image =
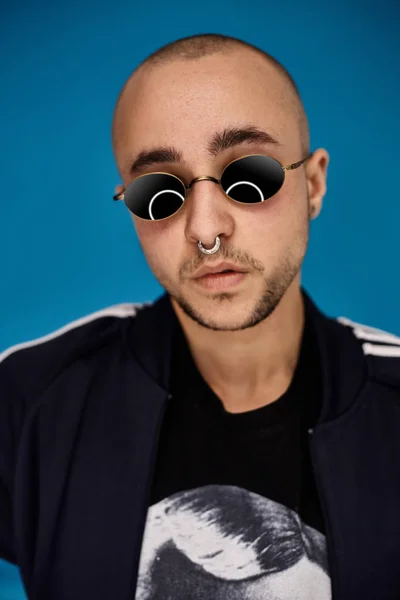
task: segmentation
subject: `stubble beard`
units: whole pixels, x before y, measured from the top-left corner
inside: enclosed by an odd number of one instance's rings
[[[204,315],[190,302],[181,294],[171,293],[167,290],[170,296],[174,299],[185,315],[195,322],[199,325],[207,329],[217,331],[238,331],[247,329],[255,326],[266,319],[274,312],[293,281],[298,274],[304,257],[304,252],[301,257],[296,259],[291,255],[286,256],[274,273],[268,277],[263,277],[263,288],[259,297],[254,306],[246,317],[240,322],[234,325],[228,325],[220,323],[212,317]],[[237,294],[226,292],[224,293],[218,293],[213,296],[213,301],[219,305],[226,304],[226,312],[229,312],[230,305],[234,303]],[[247,276],[258,276],[250,274]]]
[[[260,295],[253,308],[250,308],[248,315],[242,319],[242,322],[234,325],[226,325],[219,323],[210,316],[203,316],[182,294],[167,292],[176,302],[183,312],[191,319],[199,325],[207,329],[217,331],[241,331],[255,326],[270,317],[278,306],[291,284],[300,272],[308,247],[310,231],[310,220],[312,216],[312,210],[307,193],[307,215],[295,247],[288,247],[279,264],[271,275],[263,278],[263,288]],[[221,293],[214,296],[213,300],[219,304],[225,303],[227,312],[229,310],[229,305],[235,302],[236,293]],[[260,274],[251,274],[248,276],[263,276]]]
[[[313,215],[313,211],[307,193],[307,217],[295,248],[288,247],[285,254],[272,274],[263,278],[263,289],[254,306],[240,324],[232,325],[224,325],[218,322],[210,316],[204,316],[181,294],[172,289],[162,278],[156,277],[169,296],[174,300],[186,316],[204,328],[216,331],[241,331],[255,326],[268,318],[276,309],[295,278],[300,272],[308,246],[310,231],[310,221]],[[213,301],[220,304],[225,303],[228,312],[230,303],[235,303],[236,293],[225,292],[213,295]],[[263,276],[260,274],[253,274],[253,276]]]

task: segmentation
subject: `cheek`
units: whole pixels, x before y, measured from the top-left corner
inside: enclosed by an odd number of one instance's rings
[[[163,223],[141,221],[133,217],[136,232],[140,245],[152,271],[157,274],[161,272],[169,272],[174,264],[174,258],[178,253],[178,244],[176,236],[169,224]]]
[[[151,254],[157,251],[157,246],[162,238],[161,234],[162,224],[157,222],[145,221],[141,220],[134,216],[132,217],[134,224],[135,230],[139,240],[141,246],[143,250],[146,255]]]
[[[304,228],[307,216],[307,203],[298,193],[295,195],[286,192],[279,193],[264,203],[246,210],[247,231],[253,241],[262,244],[268,241],[270,244],[282,242],[286,242],[291,238],[298,235]],[[240,225],[237,230],[241,231],[243,229]]]

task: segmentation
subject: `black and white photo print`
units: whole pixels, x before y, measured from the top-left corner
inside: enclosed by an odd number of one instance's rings
[[[296,512],[280,504],[244,489],[232,486],[211,485],[191,490],[177,493],[150,507],[147,518],[140,561],[138,582],[135,600],[331,600],[331,588],[327,565],[325,536],[302,522]]]

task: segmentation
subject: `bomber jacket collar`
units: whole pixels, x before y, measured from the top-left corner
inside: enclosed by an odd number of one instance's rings
[[[333,420],[341,415],[351,406],[367,376],[367,364],[360,344],[353,334],[350,328],[344,326],[334,319],[328,317],[319,310],[306,291],[302,289],[306,317],[312,325],[316,335],[322,373],[323,389],[322,407],[319,419],[317,424]],[[180,325],[173,308],[168,294],[165,293],[151,305],[139,310],[130,339],[131,348],[136,358],[149,375],[168,394],[174,333]]]

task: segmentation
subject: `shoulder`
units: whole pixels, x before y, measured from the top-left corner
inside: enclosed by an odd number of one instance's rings
[[[400,388],[400,337],[393,333],[388,332],[372,326],[355,322],[345,317],[338,317],[336,321],[350,330],[353,335],[358,341],[366,358],[371,374],[375,377],[396,385]]]
[[[365,355],[380,356],[386,358],[400,358],[400,337],[392,333],[367,325],[355,322],[345,317],[339,317],[336,321],[347,327],[351,328],[353,335],[358,339],[362,345],[363,351]]]
[[[153,303],[151,302],[143,303],[124,303],[113,305],[86,315],[65,324],[61,327],[38,338],[29,340],[12,346],[0,352],[0,387],[4,390],[4,381],[13,382],[22,389],[27,390],[34,388],[43,380],[43,383],[65,367],[81,357],[96,353],[100,348],[118,343],[124,330],[131,325],[139,311]]]

